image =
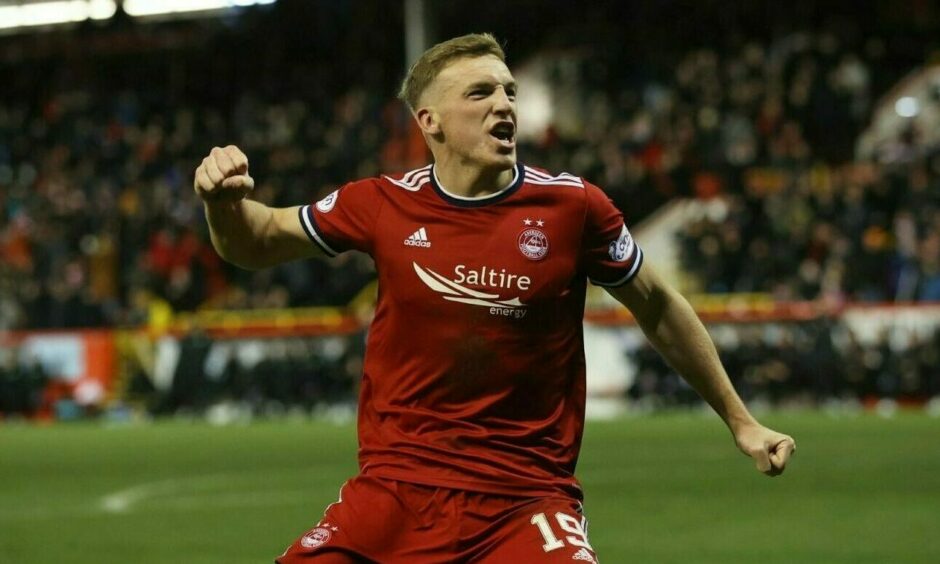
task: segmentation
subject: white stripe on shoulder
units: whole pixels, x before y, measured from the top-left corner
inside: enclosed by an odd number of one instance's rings
[[[564,172],[554,176],[527,166],[525,167],[526,179],[530,183],[542,185],[563,185],[583,188],[584,184],[582,179],[569,173]]]
[[[429,164],[425,166],[408,172],[404,174],[400,180],[404,182],[408,183],[412,180],[414,176],[423,171],[429,170],[433,166]]]
[[[568,180],[578,182],[582,182],[580,178],[569,173],[561,173],[555,176],[550,175],[534,170],[527,171],[527,174],[531,175],[535,179],[548,181],[559,180]]]
[[[410,191],[418,191],[421,187],[423,185],[429,181],[431,173],[430,166],[420,170],[411,172],[415,173],[408,182],[403,179],[399,180],[386,175],[382,176],[387,180],[397,186]],[[407,173],[406,177],[413,173]]]
[[[544,171],[539,170],[529,166],[526,166],[526,171],[531,174],[535,176],[539,177],[543,179],[548,179],[566,176],[569,177],[576,178],[575,176],[569,173],[565,172],[560,173],[556,177]]]
[[[527,183],[538,185],[551,186],[569,186],[577,188],[583,188],[583,183],[578,182],[574,181],[560,180],[544,181],[538,180],[534,180],[527,178]]]

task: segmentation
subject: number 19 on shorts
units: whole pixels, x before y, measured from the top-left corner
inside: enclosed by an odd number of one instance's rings
[[[538,528],[545,542],[542,547],[545,552],[549,552],[564,547],[566,541],[573,546],[586,548],[594,551],[588,541],[584,521],[557,511],[554,515],[555,520],[562,531],[569,534],[564,536],[564,541],[556,535],[549,518],[543,513],[539,513],[532,516],[529,522]]]

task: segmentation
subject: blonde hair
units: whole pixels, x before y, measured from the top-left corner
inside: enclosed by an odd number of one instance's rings
[[[413,64],[403,81],[398,94],[398,98],[407,104],[413,111],[417,109],[420,98],[423,93],[443,69],[455,59],[467,57],[477,57],[491,55],[498,57],[501,61],[505,62],[505,53],[492,34],[486,33],[480,34],[470,34],[451,39],[438,44],[425,51],[419,59]]]

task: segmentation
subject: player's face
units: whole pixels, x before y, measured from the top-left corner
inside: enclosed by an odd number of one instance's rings
[[[478,57],[458,59],[443,69],[435,79],[433,87],[432,103],[445,148],[456,154],[463,162],[485,168],[506,169],[513,167],[516,161],[516,84],[507,66],[495,56]]]

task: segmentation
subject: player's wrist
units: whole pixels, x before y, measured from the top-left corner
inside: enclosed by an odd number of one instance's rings
[[[230,197],[222,197],[221,195],[209,193],[210,194],[200,195],[203,203],[207,211],[224,213],[237,211],[241,207],[245,197],[236,198]]]
[[[240,202],[246,198],[248,194],[247,191],[228,189],[218,189],[213,191],[197,190],[197,194],[206,205],[231,205]]]
[[[739,436],[742,432],[760,425],[756,419],[742,406],[740,410],[725,417],[725,422],[729,429],[735,437]]]

